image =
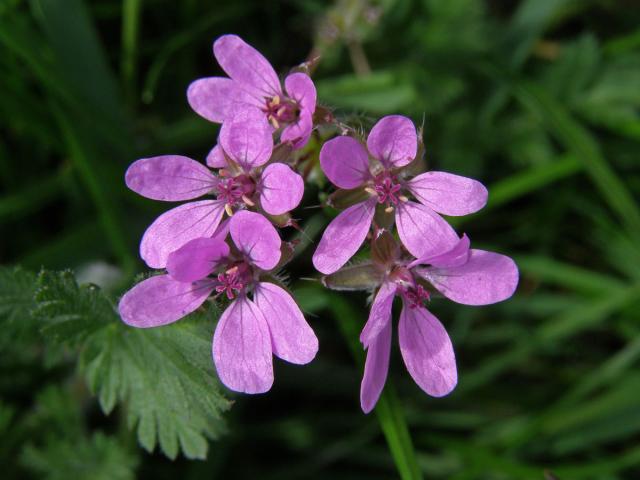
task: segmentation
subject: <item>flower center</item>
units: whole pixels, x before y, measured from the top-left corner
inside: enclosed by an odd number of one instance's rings
[[[226,205],[232,206],[243,202],[252,207],[254,204],[249,197],[254,193],[255,187],[254,181],[247,175],[241,175],[234,177],[224,177],[227,173],[221,170],[220,172],[221,176],[218,180],[216,187],[217,198],[225,202]]]
[[[397,205],[399,201],[403,200],[403,196],[400,194],[401,186],[398,182],[396,176],[387,171],[385,171],[375,176],[374,181],[373,188],[378,197],[378,203],[386,203],[390,205]]]
[[[281,124],[286,124],[294,122],[298,118],[299,112],[299,108],[296,102],[288,98],[281,98],[278,95],[266,100],[265,105],[262,109],[265,113],[269,121],[276,129],[280,127]]]
[[[218,283],[215,288],[218,295],[225,293],[228,299],[231,300],[235,298],[245,287],[248,281],[248,267],[246,264],[242,263],[231,268],[217,275],[217,279]]]
[[[418,286],[411,287],[407,289],[403,292],[405,298],[409,304],[409,308],[414,309],[423,306],[424,303],[430,300],[430,296],[429,292],[422,287],[422,285],[416,285]]]

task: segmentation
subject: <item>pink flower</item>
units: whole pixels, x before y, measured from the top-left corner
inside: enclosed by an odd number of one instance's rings
[[[271,215],[281,215],[295,208],[301,200],[304,188],[303,179],[288,166],[282,163],[268,163],[272,155],[273,141],[270,128],[263,116],[254,110],[247,110],[240,113],[221,127],[219,143],[207,157],[207,166],[220,169],[217,176],[199,162],[183,156],[169,155],[137,160],[128,169],[125,176],[126,184],[130,189],[147,198],[164,201],[178,201],[195,199],[204,195],[212,195],[216,198],[187,203],[170,210],[158,217],[146,231],[140,244],[140,254],[150,268],[165,268],[169,254],[195,238],[212,237],[225,213],[231,214],[236,209],[255,208],[258,203],[263,211]]]
[[[456,216],[476,212],[486,204],[488,190],[480,183],[471,179],[443,172],[428,172],[409,179],[403,168],[415,159],[417,152],[417,134],[413,122],[404,116],[392,115],[383,118],[374,125],[368,137],[366,149],[358,140],[347,136],[337,137],[325,143],[320,153],[321,167],[331,182],[341,189],[363,189],[369,198],[344,210],[328,226],[313,256],[313,262],[316,269],[325,274],[329,274],[338,270],[356,253],[366,238],[377,206],[383,207],[387,214],[395,210],[395,220],[400,238],[409,252],[417,257],[444,250],[459,238],[448,224],[438,213]],[[412,201],[411,197],[415,198],[419,203]]]
[[[155,276],[141,282],[124,295],[119,304],[119,312],[124,322],[135,327],[148,328],[172,323],[194,311],[213,293],[217,296],[223,295],[232,301],[221,316],[214,333],[212,353],[219,378],[231,390],[248,393],[262,393],[269,390],[273,382],[272,354],[291,363],[306,364],[314,358],[318,349],[318,340],[292,297],[282,287],[263,279],[279,262],[281,241],[275,228],[262,216],[253,212],[241,211],[234,214],[229,222],[229,231],[236,249],[232,249],[219,237],[193,239],[169,255],[167,266],[168,274]]]
[[[412,262],[401,258],[399,249],[395,249],[385,265],[378,266],[385,271],[382,283],[375,297],[368,320],[359,338],[367,350],[367,356],[361,388],[361,407],[365,413],[370,412],[376,404],[385,383],[388,370],[392,329],[391,314],[393,301],[396,295],[401,296],[403,304],[398,327],[400,351],[407,369],[414,380],[427,394],[437,397],[446,395],[453,390],[457,382],[457,372],[454,351],[447,332],[438,319],[423,306],[430,299],[429,286],[455,302],[468,305],[485,305],[503,301],[512,295],[518,283],[518,269],[510,257],[482,250],[469,249],[469,240],[465,235],[450,248],[432,252]]]
[[[294,73],[287,76],[284,82],[284,91],[276,73],[271,65],[259,52],[235,35],[223,35],[215,41],[213,47],[214,55],[222,68],[230,78],[218,77],[209,77],[196,80],[189,87],[187,93],[188,101],[194,111],[206,119],[216,123],[223,123],[232,118],[240,111],[257,108],[276,130],[284,127],[280,135],[281,142],[291,142],[295,149],[306,145],[312,130],[314,113],[316,106],[316,89],[310,77],[303,73]]]

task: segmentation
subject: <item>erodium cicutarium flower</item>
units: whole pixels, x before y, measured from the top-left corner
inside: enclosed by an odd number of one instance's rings
[[[271,388],[273,381],[272,354],[293,364],[306,364],[314,358],[318,349],[317,338],[290,294],[275,282],[269,272],[278,265],[281,255],[281,240],[274,226],[262,215],[244,210],[235,213],[229,221],[229,234],[234,243],[230,246],[222,240],[224,235],[193,239],[167,257],[167,274],[152,277],[141,282],[124,295],[119,304],[119,311],[124,323],[141,328],[155,327],[172,323],[194,311],[211,296],[222,296],[231,301],[216,326],[213,341],[212,353],[219,379],[231,390],[247,393],[263,393]]]
[[[187,203],[170,210],[158,217],[146,231],[140,244],[140,254],[150,268],[165,268],[169,254],[195,238],[214,236],[226,211],[230,216],[235,211],[246,209],[255,209],[271,215],[282,215],[297,207],[302,197],[304,188],[303,179],[286,164],[272,161],[273,141],[270,127],[263,115],[253,110],[244,110],[222,126],[219,137],[219,145],[214,148],[207,159],[207,164],[211,167],[220,169],[215,173],[195,160],[180,155],[170,155],[141,159],[131,165],[125,175],[126,184],[130,189],[147,198],[164,201],[179,201],[195,199],[208,194],[215,198]]]
[[[418,259],[406,255],[388,232],[381,232],[372,245],[372,262],[344,268],[353,271],[368,269],[370,287],[377,289],[367,322],[359,338],[368,352],[361,387],[361,407],[365,413],[370,412],[376,404],[385,383],[388,371],[392,333],[392,307],[395,296],[402,299],[402,308],[398,325],[398,335],[401,354],[408,371],[417,384],[429,395],[439,397],[451,393],[457,382],[457,372],[454,351],[446,330],[437,318],[425,307],[435,292],[455,302],[467,305],[485,305],[500,302],[510,297],[516,289],[518,281],[518,270],[512,259],[503,255],[482,250],[470,249],[470,243],[466,235],[455,241]],[[331,283],[334,277],[345,276],[349,273],[339,271],[325,278],[325,283]]]
[[[214,56],[229,78],[221,77],[209,77],[196,80],[188,87],[187,96],[189,103],[196,113],[215,123],[223,123],[235,117],[239,111],[250,109],[259,111],[272,126],[275,132],[280,132],[280,142],[289,142],[297,149],[307,144],[313,125],[313,116],[316,106],[316,89],[310,77],[304,73],[299,72],[288,75],[285,79],[283,89],[279,78],[271,65],[259,52],[235,35],[225,35],[218,38],[213,45]]]
[[[365,199],[341,212],[327,227],[313,256],[313,265],[322,273],[329,274],[341,268],[358,250],[367,236],[376,210],[395,215],[395,222],[401,241],[410,253],[417,257],[439,250],[450,243],[455,233],[438,213],[455,216],[470,214],[479,210],[486,204],[488,190],[480,183],[471,179],[443,172],[426,172],[410,179],[407,167],[416,158],[418,142],[416,129],[412,121],[404,116],[392,115],[383,118],[375,124],[368,136],[366,149],[359,140],[348,136],[337,137],[325,143],[320,153],[321,170],[338,189],[360,190]]]

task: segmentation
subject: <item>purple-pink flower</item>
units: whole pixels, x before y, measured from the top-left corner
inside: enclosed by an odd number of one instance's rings
[[[276,230],[267,219],[257,213],[246,211],[236,212],[229,221],[229,232],[234,244],[231,248],[223,241],[226,231],[217,237],[194,238],[169,255],[166,267],[168,273],[152,277],[139,283],[123,296],[119,304],[119,312],[124,322],[135,327],[148,328],[172,323],[192,312],[205,302],[211,295],[227,297],[231,302],[222,315],[215,330],[212,351],[213,358],[220,380],[229,388],[235,391],[249,393],[263,393],[271,388],[273,381],[272,354],[294,364],[306,364],[314,358],[318,349],[317,338],[293,299],[283,288],[267,280],[269,271],[276,267],[281,257],[281,240]]]
[[[400,351],[406,367],[415,382],[429,395],[439,397],[450,393],[457,383],[457,372],[454,351],[447,332],[439,320],[423,306],[430,298],[430,286],[454,302],[469,305],[485,305],[503,301],[512,295],[518,283],[518,270],[512,259],[504,255],[482,250],[470,249],[469,239],[465,235],[455,243],[446,248],[435,250],[419,259],[409,260],[402,256],[399,248],[388,250],[392,252],[383,264],[376,265],[383,271],[383,279],[373,302],[368,320],[359,338],[368,352],[361,387],[361,407],[366,414],[373,409],[382,391],[388,371],[392,332],[391,312],[394,296],[400,296],[403,303],[398,326]]]
[[[340,189],[361,189],[369,198],[345,209],[327,227],[313,256],[313,265],[322,273],[329,274],[338,270],[355,254],[365,240],[377,208],[382,208],[388,213],[395,211],[395,221],[401,241],[412,255],[419,257],[442,249],[457,239],[457,234],[439,214],[456,216],[474,213],[483,207],[487,200],[487,190],[481,183],[471,179],[443,172],[427,172],[409,179],[405,168],[416,158],[418,142],[416,129],[412,121],[404,116],[392,115],[383,118],[375,124],[368,136],[366,149],[357,139],[347,136],[337,137],[325,143],[320,152],[321,167],[331,182]]]
[[[125,175],[126,184],[130,189],[147,198],[164,201],[178,201],[195,199],[209,194],[216,198],[186,203],[166,212],[156,219],[146,231],[140,244],[140,254],[150,268],[164,268],[171,253],[195,238],[212,237],[218,228],[225,212],[230,215],[235,211],[246,208],[259,210],[271,215],[281,215],[295,208],[302,198],[304,187],[302,177],[283,163],[269,162],[272,156],[273,144],[271,129],[263,115],[253,109],[240,112],[222,126],[219,137],[219,143],[208,156],[207,163],[210,167],[219,169],[217,175],[195,160],[180,155],[170,155],[141,159],[131,165]]]
[[[316,106],[316,89],[310,77],[300,72],[288,75],[284,81],[284,90],[276,73],[271,65],[259,52],[235,35],[225,35],[218,38],[213,45],[214,56],[229,78],[221,77],[209,77],[196,80],[188,87],[187,96],[189,103],[196,113],[215,123],[223,123],[233,118],[240,112],[249,109],[259,111],[276,131],[281,131],[280,142],[289,142],[296,148],[304,147],[310,136],[313,125],[313,116]]]

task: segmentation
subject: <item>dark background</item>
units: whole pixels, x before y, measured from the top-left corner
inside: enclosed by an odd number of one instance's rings
[[[145,270],[136,249],[145,227],[168,206],[138,197],[124,188],[124,170],[136,158],[177,152],[202,161],[215,142],[218,128],[190,111],[185,88],[197,77],[222,74],[212,55],[211,42],[222,33],[237,33],[266,56],[281,75],[306,59],[321,56],[314,75],[321,103],[347,122],[368,127],[383,114],[400,113],[423,125],[429,168],[475,177],[490,187],[490,201],[484,211],[453,223],[478,246],[514,256],[522,272],[517,296],[503,304],[475,309],[435,299],[430,307],[450,332],[457,353],[460,382],[454,393],[442,399],[430,399],[411,381],[394,346],[389,379],[410,428],[419,465],[426,478],[471,479],[631,479],[640,477],[640,336],[640,158],[640,5],[635,1],[548,0],[496,1],[458,0],[302,1],[172,2],[160,1],[4,0],[0,10],[0,262],[29,270],[72,268],[80,282],[94,282],[116,297],[133,284],[133,276]],[[341,294],[337,303],[302,280],[292,283],[320,339],[321,351],[311,366],[297,367],[276,361],[276,385],[266,396],[232,396],[235,406],[225,414],[228,431],[210,444],[207,461],[169,460],[158,450],[146,454],[124,421],[126,405],[105,416],[77,373],[73,347],[57,353],[66,360],[50,362],[47,335],[16,343],[10,327],[0,332],[0,458],[8,478],[396,478],[397,474],[375,415],[362,415],[358,400],[361,373],[344,338],[344,318],[360,327],[366,318],[366,294]],[[298,216],[314,240],[329,217],[319,209],[299,209]],[[311,245],[288,268],[292,279],[315,276],[310,264]],[[305,205],[317,205],[321,185],[311,185],[305,195]],[[107,439],[88,442],[82,439],[98,432]],[[310,145],[308,155],[317,157],[317,145]]]

